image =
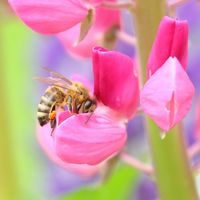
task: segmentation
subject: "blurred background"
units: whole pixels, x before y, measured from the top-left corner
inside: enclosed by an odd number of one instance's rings
[[[37,106],[41,96],[44,92],[46,85],[36,82],[32,77],[48,75],[42,69],[44,66],[59,72],[69,77],[77,73],[83,75],[92,82],[92,64],[90,59],[82,60],[75,59],[68,54],[56,38],[52,36],[42,36],[33,32],[20,21],[12,12],[7,5],[7,1],[1,0],[0,5],[0,112],[0,200],[29,200],[86,199],[112,199],[157,200],[157,194],[155,184],[145,175],[123,163],[121,163],[114,169],[112,177],[105,183],[99,187],[99,176],[87,178],[67,171],[61,168],[48,159],[37,142],[36,133],[36,116]],[[187,70],[190,77],[196,88],[196,94],[191,111],[184,121],[188,145],[191,145],[195,140],[194,134],[195,120],[195,105],[198,100],[200,85],[200,7],[195,0],[191,0],[178,8],[177,13],[177,18],[189,20],[189,62]],[[149,155],[149,151],[143,127],[143,122],[141,117],[137,117],[130,121],[127,128],[129,136],[128,138],[127,151],[131,154],[146,162],[150,161]],[[128,45],[118,40],[116,49],[132,57],[136,56],[132,46]],[[123,12],[123,19],[126,21],[125,26],[130,35],[135,33],[130,32],[132,24],[131,17],[127,12]],[[6,190],[11,196],[3,197],[2,195]],[[198,186],[198,173],[196,180]]]

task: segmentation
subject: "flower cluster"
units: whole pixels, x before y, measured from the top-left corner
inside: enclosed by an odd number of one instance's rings
[[[147,66],[148,79],[141,92],[141,106],[145,113],[149,115],[163,131],[167,132],[178,123],[182,120],[189,110],[192,102],[192,98],[194,94],[194,87],[187,74],[185,70],[186,69],[187,61],[188,25],[186,21],[180,21],[172,19],[168,17],[164,17],[160,24],[157,35],[150,54]]]
[[[51,137],[49,133],[49,125],[38,128],[38,137],[41,144],[47,152],[49,156],[59,164],[64,163],[57,160],[62,160],[65,164],[70,163],[84,165],[96,165],[119,152],[125,146],[127,135],[125,122],[134,115],[138,104],[139,92],[138,75],[132,59],[125,55],[114,51],[108,51],[100,47],[95,47],[93,50],[93,56],[94,88],[94,94],[98,101],[98,106],[87,124],[86,122],[90,114],[84,113],[76,115],[72,115],[67,111],[57,115],[57,125],[54,133],[54,137]],[[51,147],[51,152],[49,153],[49,147]]]
[[[108,45],[112,44],[115,40],[115,31],[121,27],[120,14],[119,10],[109,10],[106,8],[99,7],[102,1],[60,0],[9,0],[12,7],[18,16],[31,28],[35,31],[42,34],[52,34],[56,35],[70,53],[77,56],[86,57],[92,56],[94,79],[94,95],[98,101],[97,108],[89,120],[89,123],[85,123],[89,117],[89,113],[84,113],[73,115],[66,111],[57,115],[57,125],[52,138],[49,133],[50,130],[49,125],[38,128],[38,139],[50,158],[60,165],[66,168],[74,168],[79,171],[95,172],[99,164],[121,151],[125,145],[127,137],[126,128],[126,122],[133,117],[137,109],[139,96],[140,94],[140,103],[141,107],[146,114],[151,117],[154,121],[163,131],[167,132],[183,119],[189,111],[194,93],[194,88],[185,70],[187,65],[188,33],[188,26],[187,22],[164,17],[160,24],[147,64],[147,75],[148,79],[139,94],[138,74],[133,60],[127,56],[121,53],[113,51],[109,51],[101,47],[93,47],[104,42]],[[79,36],[79,41],[85,39],[78,45],[74,43]]]
[[[58,38],[68,52],[76,57],[91,57],[91,51],[93,46],[106,44],[106,46],[113,47],[115,43],[116,39],[116,31],[121,28],[121,24],[120,11],[116,10],[112,10],[104,8],[98,6],[102,2],[93,0],[92,1],[68,0],[41,0],[43,1],[37,0],[8,0],[13,9],[16,13],[23,21],[27,25],[33,30],[39,33],[48,35],[51,34],[57,35]],[[82,37],[86,37],[82,40],[79,45],[76,44],[78,39],[83,39]]]

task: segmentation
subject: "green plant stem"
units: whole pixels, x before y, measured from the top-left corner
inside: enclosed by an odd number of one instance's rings
[[[191,169],[189,163],[187,156],[186,148],[182,131],[180,125],[176,127],[169,132],[164,140],[161,140],[160,135],[160,130],[153,121],[146,117],[146,124],[151,150],[152,156],[155,168],[155,172],[157,185],[159,191],[160,199],[165,200],[197,200],[197,195]],[[142,84],[144,84],[146,77],[146,65],[149,54],[156,32],[159,23],[165,13],[165,0],[136,0],[136,5],[134,14],[134,20],[136,24],[137,37],[138,41],[138,51],[140,64],[141,68],[140,68],[142,76],[141,79]]]
[[[7,100],[9,91],[7,86],[7,82],[5,78],[5,71],[6,71],[4,67],[5,66],[3,61],[4,57],[3,55],[4,53],[1,38],[2,40],[1,33],[2,29],[1,29],[4,24],[0,22],[0,45],[1,43],[0,52],[0,72],[1,76],[0,81],[0,89],[1,93],[0,102],[1,107],[0,122],[0,176],[0,199],[3,200],[22,199],[18,196],[20,196],[20,192],[18,180],[16,173],[15,164],[15,159],[13,150],[12,145],[13,140],[12,139],[12,132],[10,128],[11,115],[13,114],[9,113]]]

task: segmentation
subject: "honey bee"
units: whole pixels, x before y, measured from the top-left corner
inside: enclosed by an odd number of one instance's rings
[[[48,84],[51,86],[47,88],[47,89],[42,97],[38,106],[37,116],[40,126],[44,126],[46,124],[50,122],[50,125],[52,129],[52,133],[56,126],[56,113],[58,109],[60,109],[64,111],[66,106],[67,106],[68,111],[73,114],[84,113],[93,113],[97,106],[96,99],[95,97],[91,97],[89,93],[89,91],[82,83],[78,82],[74,82],[68,79],[62,75],[47,68],[43,68],[49,72],[50,72],[51,76],[49,77],[36,77],[35,79]]]

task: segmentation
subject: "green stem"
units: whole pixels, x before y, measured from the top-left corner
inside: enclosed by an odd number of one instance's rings
[[[4,58],[3,53],[3,48],[1,45],[0,52],[0,72],[1,76],[0,81],[0,89],[1,93],[0,102],[1,107],[0,122],[1,137],[0,140],[0,199],[4,200],[21,199],[19,196],[20,196],[19,182],[18,182],[16,173],[15,164],[15,159],[13,150],[12,139],[12,133],[10,125],[11,117],[12,114],[7,110],[8,106],[8,94],[9,90],[7,88],[7,82],[5,78],[5,71],[3,60]],[[1,29],[4,24],[0,22],[0,44],[2,44]]]
[[[155,125],[153,121],[148,118],[146,118],[147,129],[148,133],[155,170],[156,180],[161,200],[194,200],[198,199],[193,178],[192,173],[187,156],[186,148],[183,135],[179,125],[169,132],[164,140],[160,140],[160,129]],[[136,5],[134,15],[134,20],[136,24],[136,28],[138,41],[138,52],[140,61],[142,77],[142,83],[144,83],[146,76],[146,65],[149,54],[156,32],[159,23],[165,13],[165,0],[136,0]]]

